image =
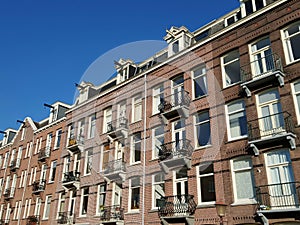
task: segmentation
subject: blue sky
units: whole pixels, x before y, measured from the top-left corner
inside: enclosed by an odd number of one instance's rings
[[[191,32],[239,6],[239,0],[213,0],[207,1],[195,0],[189,1],[167,0],[161,1],[155,0],[151,1],[131,0],[127,1],[75,0],[3,0],[0,4],[0,76],[1,80],[0,94],[1,98],[0,109],[0,131],[9,128],[18,128],[17,120],[22,120],[28,116],[32,117],[35,121],[39,121],[48,116],[49,110],[43,107],[44,102],[50,104],[59,101],[72,104],[75,91],[74,83],[79,82],[85,72],[96,59],[110,50],[122,45],[136,41],[151,40],[157,40],[162,41],[168,27],[185,25]],[[99,74],[99,80],[106,79],[111,75]]]

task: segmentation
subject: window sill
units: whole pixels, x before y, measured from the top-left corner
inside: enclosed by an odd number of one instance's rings
[[[136,162],[130,163],[130,165],[128,166],[133,166],[141,164],[141,161]]]
[[[150,210],[147,212],[151,213],[155,212],[156,214],[158,212],[158,208],[154,208]]]
[[[197,205],[197,208],[214,208],[215,206],[215,202],[208,202],[206,203],[201,203]]]
[[[132,125],[133,125],[137,123],[142,121],[142,119],[140,119],[136,121],[133,121],[129,124]]]
[[[247,205],[257,204],[257,201],[253,199],[254,200],[248,199],[247,200],[243,200],[237,201],[231,204],[231,206],[234,206]]]
[[[195,147],[195,151],[202,150],[207,148],[211,148],[212,146],[212,144],[210,144],[208,145],[199,147]]]
[[[226,86],[223,86],[223,90],[225,90],[230,88],[236,85],[239,85],[244,82],[240,81]]]
[[[290,66],[299,62],[300,62],[300,59],[296,59],[298,60],[295,60],[291,62],[288,62],[286,59],[286,66]]]
[[[241,136],[236,138],[231,138],[229,139],[228,137],[227,143],[229,143],[242,140],[247,139],[248,139],[248,136]]]
[[[196,101],[200,99],[204,98],[208,96],[208,94],[205,95],[197,97],[193,97],[192,101]]]
[[[123,214],[127,215],[134,214],[139,214],[140,212],[140,210],[138,209],[134,210],[132,210],[125,213]]]
[[[153,158],[148,161],[151,162],[158,161],[160,159],[158,158]]]
[[[79,215],[78,218],[86,218],[88,216],[86,215]]]

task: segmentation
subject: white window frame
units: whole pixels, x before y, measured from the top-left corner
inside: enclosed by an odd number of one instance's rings
[[[3,167],[1,168],[5,169],[8,165],[9,159],[9,154],[10,156],[9,152],[6,152],[5,155],[3,163]]]
[[[212,128],[211,123],[210,112],[208,111],[200,111],[199,113],[198,111],[194,117],[194,121],[195,127],[194,125],[195,142],[195,148],[197,149],[206,148],[207,146],[211,146],[212,144],[212,134],[211,132]],[[198,137],[197,126],[202,124],[206,124],[204,123],[209,123],[210,135],[210,140],[208,144],[201,146],[203,145],[199,145],[198,141]],[[208,113],[208,120],[202,121],[197,123],[197,118],[198,114],[202,114],[204,113]]]
[[[225,109],[227,128],[227,133],[228,141],[232,141],[244,138],[248,136],[247,134],[238,136],[236,137],[231,137],[231,133],[230,128],[231,130],[230,123],[230,115],[236,114],[242,112],[244,112],[245,122],[245,127],[247,130],[247,123],[246,112],[246,108],[244,100],[239,100],[231,102],[229,104],[225,105]],[[241,101],[244,107],[245,108],[239,109],[229,113],[228,107],[231,105],[235,104],[240,103]]]
[[[64,211],[61,210],[63,209],[61,209],[62,203],[64,204],[64,208],[63,210],[67,210],[65,209],[66,205],[66,196],[65,192],[60,192],[59,194],[58,205],[57,210],[57,214],[56,218],[58,219],[59,217],[59,213]]]
[[[255,182],[254,177],[253,170],[253,166],[251,157],[246,156],[242,156],[242,157],[235,158],[231,160],[230,161],[231,169],[232,183],[233,187],[234,201],[233,205],[252,204],[257,204],[255,197],[255,191],[253,186],[254,197],[252,198],[250,198],[238,199],[237,194],[237,189],[235,176],[235,172],[244,171],[251,171],[253,180]],[[251,165],[250,167],[234,170],[234,161],[245,160],[243,159],[247,159],[250,161]],[[255,187],[255,183],[253,184]]]
[[[103,207],[105,206],[106,196],[107,184],[105,183],[101,183],[103,184],[99,184],[98,187],[97,195],[96,210],[96,215],[101,215],[102,210],[102,206]],[[104,204],[102,205],[99,204],[100,198],[102,196],[104,196]],[[104,185],[104,191],[101,191],[101,187],[103,187]]]
[[[47,195],[46,198],[44,206],[43,219],[44,220],[50,219],[49,218],[51,206],[52,197],[51,195]],[[47,213],[48,211],[48,215],[46,215]]]
[[[89,116],[88,136],[89,140],[90,139],[95,137],[96,129],[96,113],[95,113]]]
[[[86,217],[88,213],[88,209],[89,205],[88,206],[89,198],[89,187],[84,187],[86,188],[82,188],[81,191],[80,207],[80,217]],[[87,210],[84,214],[83,211],[83,202],[85,199],[86,196],[87,198]],[[84,194],[84,192],[86,189],[88,193],[86,194]]]
[[[295,85],[298,84],[300,85],[300,80],[298,80],[296,81],[292,83],[291,82],[291,87],[292,93],[294,104],[297,120],[297,125],[300,125],[300,100],[298,103],[297,98],[298,94],[300,97],[300,90],[298,91],[295,90]]]
[[[49,175],[49,179],[48,183],[53,183],[55,181],[56,173],[55,175],[57,168],[57,161],[55,160],[51,162],[50,171]],[[50,179],[53,177],[53,171],[54,173],[54,180]],[[54,166],[55,163],[55,167]],[[55,168],[55,172],[54,169]]]
[[[296,21],[298,22],[293,23],[281,30],[282,43],[283,45],[284,53],[287,65],[288,64],[289,64],[300,61],[300,58],[295,60],[293,55],[292,54],[292,48],[290,42],[290,38],[295,36],[300,35],[300,21]],[[294,34],[290,35],[292,36],[287,36],[287,34],[286,30],[293,26],[298,26],[299,31]]]
[[[157,127],[156,127],[152,129],[152,150],[153,148],[152,155],[152,159],[158,159],[159,157],[159,152],[156,151],[158,150],[156,144],[157,143],[159,138],[161,138],[165,139],[164,134],[166,133],[162,132],[164,133],[157,135],[155,135],[157,129],[158,130],[162,128],[163,132],[164,130],[164,126],[162,125]],[[164,140],[162,144],[164,144]]]
[[[103,122],[103,133],[107,133],[108,123],[111,122],[112,122],[112,115],[113,117],[112,113],[113,115],[112,110],[112,106],[109,106],[111,107],[107,107],[104,111]]]
[[[35,208],[34,212],[34,216],[39,216],[40,214],[41,207],[42,203],[42,199],[39,197],[37,197],[36,200]]]
[[[84,168],[84,176],[89,175],[90,175],[92,170],[92,166],[93,162],[92,163],[93,155],[93,148],[89,148],[91,149],[87,149],[85,153]]]
[[[18,209],[19,201],[17,201],[16,200],[15,205],[13,212],[13,218],[11,219],[16,220],[17,220],[17,215]]]
[[[142,110],[143,112],[142,105],[142,99],[141,94],[137,95],[132,98],[132,123],[134,123],[142,120]]]
[[[163,184],[164,186],[164,192],[166,191],[165,182],[165,175],[163,173],[159,173],[159,174],[152,175],[152,208],[153,210],[158,209],[158,206],[156,206],[156,199],[157,201],[155,192],[156,190],[156,186],[159,185]],[[155,177],[157,176],[161,176],[161,180],[159,181],[155,181]],[[163,198],[165,196],[165,192],[164,194]]]
[[[57,149],[59,149],[61,144],[62,130],[63,129],[58,129],[57,131],[56,129],[55,139],[54,150]]]
[[[25,139],[26,128],[24,125],[21,129],[21,141]]]
[[[155,115],[161,112],[159,110],[158,107],[159,105],[164,98],[164,88],[163,84],[158,86],[157,86],[152,89],[152,115]]]
[[[221,57],[221,62],[222,76],[223,84],[223,88],[226,88],[237,84],[241,82],[241,72],[240,75],[240,81],[233,83],[227,84],[227,79],[228,81],[226,70],[225,72],[225,67],[229,65],[238,61],[239,61],[239,65],[240,63],[240,57],[236,58],[234,58],[234,59],[230,61],[225,63],[224,60],[225,58],[231,54],[239,53],[238,49],[231,51],[226,54],[225,55]]]
[[[106,143],[101,146],[101,151],[100,166],[99,171],[101,172],[105,170],[104,165],[105,167],[104,163],[108,163],[110,160],[110,156],[109,158],[110,152],[110,144],[108,143]],[[104,155],[107,154],[108,154],[108,157],[107,162],[104,162]],[[108,150],[106,150],[105,146],[108,146]]]
[[[248,15],[246,11],[245,2],[248,0],[243,0],[241,6],[241,8],[242,18],[251,14],[251,13],[249,14]],[[252,1],[252,12],[253,10],[252,14],[253,13],[257,11],[256,3],[255,5],[255,0],[250,0],[248,1]],[[266,0],[263,0],[263,4],[265,8],[266,5]]]
[[[208,80],[207,72],[208,72],[205,64],[202,64],[196,67],[191,71],[192,75],[192,85],[193,95],[193,99],[198,99],[204,97],[208,95]],[[206,89],[204,94],[199,96],[196,96],[196,92],[195,85],[197,79],[201,78],[205,84],[206,87],[204,88]],[[198,71],[201,70],[201,73],[196,75],[195,74],[196,71]]]
[[[208,166],[211,164],[207,163],[203,163],[196,167],[196,171],[197,175],[196,174],[197,180],[197,185],[198,201],[198,205],[208,205],[215,204],[215,201],[211,201],[203,202],[201,196],[202,191],[201,190],[201,183],[200,179],[206,177],[213,176],[214,180],[215,178],[214,169],[214,165],[212,165],[213,169],[213,171],[212,173],[208,173],[202,174],[200,172],[200,167],[203,166]],[[215,197],[216,199],[215,183],[214,181],[214,189]],[[210,187],[205,187],[208,188]]]
[[[131,146],[130,157],[130,161],[131,165],[137,164],[141,163],[142,157],[142,137],[140,132],[136,133],[131,136]],[[135,148],[135,144],[137,144],[140,143],[140,147],[141,147],[140,151],[139,155],[140,153],[140,159],[139,161],[135,161],[135,152],[136,152]],[[136,136],[138,135],[140,136],[140,140],[136,141],[134,139],[135,135]]]
[[[140,177],[134,177],[136,178],[131,178],[129,181],[129,190],[128,205],[128,209],[129,213],[131,211],[138,212],[140,207],[140,200],[141,202],[140,197],[141,193],[140,192],[141,192]],[[133,189],[137,189],[137,188],[139,189],[139,208],[133,209],[132,208],[131,201],[132,197],[132,193]],[[137,186],[133,186],[132,182],[134,179],[138,179],[139,180],[139,184]]]

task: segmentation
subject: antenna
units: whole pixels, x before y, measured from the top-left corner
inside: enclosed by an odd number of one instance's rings
[[[21,120],[17,120],[17,123],[20,123],[24,125],[25,123],[25,122]]]

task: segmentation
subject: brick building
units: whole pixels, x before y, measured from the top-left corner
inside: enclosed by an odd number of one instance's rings
[[[242,0],[239,8],[193,32],[184,27],[172,27],[164,38],[168,47],[142,63],[136,63],[128,59],[120,59],[115,65],[118,75],[100,86],[85,82],[77,85],[79,96],[72,107],[59,103],[53,105],[52,113],[47,120],[37,123],[26,117],[18,131],[8,130],[0,150],[3,158],[0,172],[2,188],[0,215],[4,223],[14,224],[37,223],[72,224],[225,224],[300,224],[299,196],[300,166],[299,162],[300,86],[300,2],[295,0]],[[53,121],[52,115],[56,107],[65,107],[61,117]],[[53,140],[59,136],[61,145],[57,146]],[[15,168],[14,159],[20,159],[19,167]]]

